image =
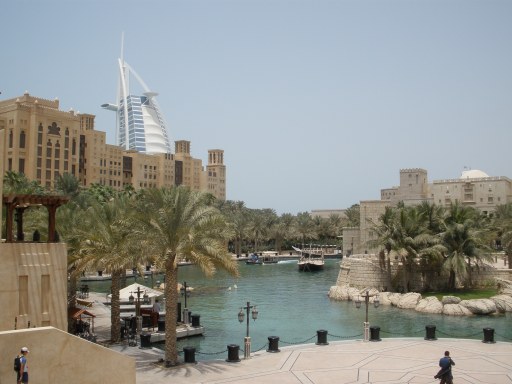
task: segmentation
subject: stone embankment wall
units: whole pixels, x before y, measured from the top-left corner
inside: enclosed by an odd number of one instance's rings
[[[348,285],[348,286],[361,289],[366,288],[375,288],[382,292],[387,291],[392,289],[389,283],[389,276],[394,279],[400,265],[397,261],[392,261],[388,264],[384,261],[380,261],[376,255],[368,255],[355,255],[350,257],[344,258],[340,264],[340,269],[337,280],[336,285],[341,286]],[[472,274],[473,285],[481,287],[496,286],[496,279],[512,280],[512,270],[503,268],[503,269],[496,268],[490,265],[477,268],[473,267]],[[411,283],[410,290],[415,291],[421,291],[427,288],[434,289],[442,289],[448,279],[447,273],[429,273],[425,274],[417,273],[413,273],[411,277]],[[387,272],[389,267],[392,273]]]

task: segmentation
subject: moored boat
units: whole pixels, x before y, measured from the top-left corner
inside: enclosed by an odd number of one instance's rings
[[[272,251],[263,251],[261,257],[262,264],[274,264],[278,263],[278,252]]]
[[[246,264],[251,265],[258,265],[262,264],[262,260],[260,259],[258,255],[253,253],[253,254],[249,255],[251,256],[246,260]]]
[[[295,251],[299,252],[300,256],[298,263],[298,267],[299,271],[309,272],[318,271],[323,269],[325,263],[323,250],[314,249],[310,249],[304,250],[294,247],[293,247]]]

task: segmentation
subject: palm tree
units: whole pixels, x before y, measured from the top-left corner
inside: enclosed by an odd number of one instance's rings
[[[482,243],[483,233],[480,222],[483,221],[481,216],[474,208],[462,206],[458,202],[450,205],[446,213],[443,223],[443,231],[441,235],[443,243],[447,250],[444,265],[449,272],[448,285],[448,289],[455,289],[457,278],[463,280],[469,277],[468,283],[471,285],[471,278],[472,260],[477,267],[481,261],[490,260],[492,256],[487,252],[488,248]]]
[[[360,225],[360,206],[359,204],[355,204],[350,207],[350,208],[346,209],[345,214],[347,217],[347,226],[350,227],[359,227]]]
[[[77,197],[80,192],[80,183],[78,179],[73,175],[68,173],[63,173],[65,174],[60,175],[56,181],[55,189],[57,192],[70,197]]]
[[[298,213],[295,223],[295,229],[297,233],[300,237],[302,244],[303,248],[307,241],[308,240],[317,238],[317,234],[314,221],[311,216],[308,212]]]
[[[162,267],[165,272],[165,293],[166,301],[165,306],[166,312],[165,321],[167,325],[165,339],[165,366],[175,366],[178,362],[178,357],[176,339],[176,328],[170,325],[176,324],[178,295],[177,287],[178,277],[178,262],[181,258],[185,258],[197,265],[208,276],[212,275],[219,267],[226,270],[234,275],[238,275],[237,262],[231,258],[226,249],[225,245],[232,235],[224,218],[207,197],[202,193],[181,186],[170,189],[155,189],[145,190],[139,202],[139,211],[142,216],[143,231],[147,237],[148,251],[154,255],[157,267]]]
[[[103,203],[99,202],[92,204],[86,211],[82,218],[83,222],[72,236],[78,240],[80,245],[80,251],[72,253],[74,257],[73,264],[76,268],[75,273],[80,273],[87,270],[104,270],[111,275],[112,282],[111,291],[111,342],[119,342],[120,334],[120,299],[121,279],[124,271],[138,264],[138,258],[142,255],[140,251],[141,245],[137,237],[136,222],[133,215],[135,211],[130,200],[127,196],[121,194]]]
[[[505,253],[507,257],[508,268],[512,270],[512,203],[508,203],[508,204],[497,206],[495,211],[494,226],[494,231],[498,239],[500,248],[502,248]]]

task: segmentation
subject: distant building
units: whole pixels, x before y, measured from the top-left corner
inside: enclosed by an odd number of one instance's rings
[[[171,148],[168,136],[167,128],[157,103],[156,99],[157,93],[150,91],[144,82],[123,58],[118,59],[119,65],[119,86],[116,104],[107,103],[102,105],[103,108],[116,112],[117,145],[127,150],[134,150],[141,153],[171,153]],[[142,95],[131,94],[130,85],[131,74],[145,90]]]
[[[368,200],[360,202],[360,228],[347,228],[343,229],[344,249],[344,254],[352,254],[371,253],[377,250],[368,247],[368,241],[372,239],[371,225],[378,222],[380,215],[384,213],[386,206],[395,206],[402,201],[406,206],[413,206],[425,201],[441,206],[448,206],[452,203],[458,203],[476,208],[485,214],[490,214],[495,210],[496,206],[512,202],[512,180],[504,176],[491,177],[479,170],[465,170],[458,179],[436,180],[428,184],[427,171],[420,168],[400,169],[400,182],[399,186],[381,189],[381,200]]]
[[[337,215],[341,217],[342,218],[346,218],[346,210],[344,209],[317,209],[311,211],[311,216],[314,217],[319,217],[324,219],[328,219],[329,217],[333,215]]]
[[[15,171],[25,174],[29,180],[35,180],[49,189],[53,188],[58,177],[66,173],[71,174],[78,178],[82,186],[88,187],[92,184],[106,185],[119,191],[129,184],[136,189],[165,187],[185,185],[194,190],[209,192],[220,200],[226,200],[226,169],[223,150],[215,149],[208,151],[208,163],[204,168],[201,160],[193,158],[190,153],[190,141],[175,141],[175,153],[142,153],[106,143],[106,132],[95,130],[94,123],[95,115],[76,113],[72,110],[66,112],[59,109],[59,100],[50,100],[34,97],[27,92],[22,96],[12,99],[0,101],[0,132],[5,142],[5,150],[1,157],[5,171]]]

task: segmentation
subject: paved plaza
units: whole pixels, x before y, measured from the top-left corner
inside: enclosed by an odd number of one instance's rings
[[[454,382],[458,384],[480,383],[499,384],[512,383],[512,344],[503,342],[488,344],[477,340],[439,339],[435,341],[428,341],[418,338],[405,338],[403,339],[384,339],[379,342],[365,342],[361,340],[333,342],[326,346],[312,344],[282,348],[279,353],[259,352],[253,355],[251,359],[234,363],[218,360],[183,364],[177,367],[165,369],[154,363],[162,356],[162,352],[155,349],[143,349],[136,347],[118,346],[113,348],[136,358],[137,363],[137,383],[228,383],[251,384],[277,383],[283,384],[372,383],[439,383],[433,377],[439,369],[437,365],[445,350],[449,350],[456,364],[453,370]]]

